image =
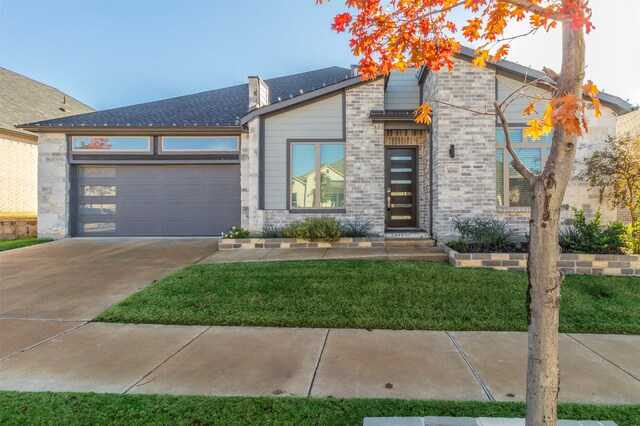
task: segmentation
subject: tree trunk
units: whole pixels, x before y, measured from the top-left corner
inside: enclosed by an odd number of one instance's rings
[[[574,164],[576,149],[576,138],[566,134],[562,127],[555,127],[551,152],[543,171],[533,184],[533,194],[530,223],[530,241],[528,267],[529,287],[527,304],[529,325],[528,332],[528,367],[526,400],[527,404],[527,415],[526,422],[527,426],[556,425],[559,387],[558,331],[559,325],[560,290],[563,275],[559,270],[560,249],[558,243],[558,236],[561,206]],[[580,87],[583,85],[585,48],[583,30],[570,30],[568,23],[563,23],[563,52],[562,67],[557,83],[561,95],[574,92],[580,99],[582,95]]]

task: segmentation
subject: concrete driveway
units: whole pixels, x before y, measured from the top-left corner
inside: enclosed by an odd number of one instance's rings
[[[197,262],[217,251],[217,238],[166,238],[133,239],[109,238],[105,239],[68,239],[0,253],[0,319],[44,319],[74,321],[85,321],[93,318],[108,306],[120,301],[154,281],[186,265]]]

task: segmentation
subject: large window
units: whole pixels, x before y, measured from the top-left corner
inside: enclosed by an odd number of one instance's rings
[[[496,129],[496,136],[497,145],[496,154],[496,197],[497,205],[501,207],[531,207],[532,190],[528,182],[510,165],[513,157],[507,152],[505,135],[503,129]],[[523,129],[510,129],[510,135],[516,153],[522,162],[534,173],[539,173],[543,168],[550,151],[551,135],[546,136],[535,142],[528,138],[523,136]]]
[[[163,137],[161,149],[162,152],[172,152],[195,153],[217,151],[236,151],[239,149],[237,137]]]
[[[345,205],[345,143],[291,143],[290,162],[290,204],[292,209],[342,209]]]
[[[84,137],[74,136],[72,139],[72,149],[76,152],[99,153],[111,152],[128,153],[151,153],[151,148],[150,137],[124,137],[102,136],[94,136]]]

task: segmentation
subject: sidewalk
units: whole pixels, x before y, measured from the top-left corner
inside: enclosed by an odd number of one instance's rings
[[[527,340],[526,333],[494,332],[458,332],[230,327],[170,326],[70,322],[39,320],[6,320],[0,320],[0,389],[28,391],[69,391],[92,392],[269,396],[278,395],[308,396],[417,398],[422,399],[524,401]],[[640,336],[560,334],[561,384],[560,401],[603,404],[640,403]],[[39,336],[57,335],[42,342]]]

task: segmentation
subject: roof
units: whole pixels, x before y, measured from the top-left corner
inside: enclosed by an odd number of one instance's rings
[[[501,60],[490,64],[497,69],[524,77],[530,78],[532,80],[541,80],[552,84],[556,84],[546,74],[538,70],[505,60]],[[615,109],[616,113],[621,114],[633,110],[633,105],[617,96],[601,91],[597,94],[597,98]],[[474,58],[476,55],[474,49],[462,45],[460,55],[467,58]],[[425,67],[420,72],[419,78],[423,78]]]
[[[24,127],[129,127],[196,127],[239,126],[241,117],[248,113],[249,99],[248,83],[234,86],[152,102],[44,121],[27,123]],[[333,66],[326,68],[265,80],[269,87],[270,103],[273,104],[294,98],[345,80],[350,79],[350,69]]]
[[[94,109],[66,94],[52,87],[11,71],[0,66],[0,129],[26,135],[35,136],[31,132],[15,128],[15,124],[53,118],[64,117],[87,112],[94,111]]]

